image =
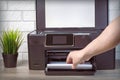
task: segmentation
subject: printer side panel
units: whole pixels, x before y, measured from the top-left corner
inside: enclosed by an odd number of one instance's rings
[[[115,69],[115,48],[114,48],[110,50],[106,52],[105,52],[102,54],[95,56],[96,59],[95,60],[97,70],[104,70]],[[98,36],[99,36],[102,31],[103,30],[99,30],[99,31],[96,32],[98,33],[92,34],[90,36],[92,40],[96,38]]]
[[[97,70],[104,70],[115,69],[115,48],[113,49],[108,51],[104,53],[97,56],[96,57],[96,64]]]
[[[29,60],[29,69],[34,70],[44,70],[45,68],[45,61],[44,48],[43,43],[44,45],[44,37],[43,36],[39,36],[29,35],[28,38],[28,46]]]

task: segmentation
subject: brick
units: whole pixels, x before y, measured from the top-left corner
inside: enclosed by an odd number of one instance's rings
[[[110,10],[109,13],[109,23],[113,20],[119,16],[120,16],[120,11],[118,10]]]
[[[19,29],[21,31],[33,31],[34,29],[34,22],[0,22],[0,26],[4,29],[1,30],[14,29]]]
[[[118,51],[116,51],[116,59],[120,59],[120,52]]]
[[[20,53],[27,53],[28,51],[28,47],[27,42],[23,42],[18,51]]]
[[[7,1],[0,1],[0,10],[7,10]]]
[[[28,60],[28,53],[23,53],[22,56],[23,60]]]
[[[116,47],[116,51],[120,53],[120,44]]]
[[[0,32],[4,30],[4,27],[3,29],[1,22],[0,24]],[[1,35],[1,34],[0,33],[0,35]]]
[[[120,0],[109,0],[109,8],[110,10],[113,9],[111,10],[115,9],[120,10]]]
[[[20,0],[16,1],[8,1],[8,10],[35,10],[35,0],[27,0],[29,1],[25,0]]]
[[[26,21],[35,21],[36,19],[36,12],[34,11],[24,11],[23,14],[23,20]]]
[[[22,41],[27,42],[27,35],[31,32],[27,31],[29,32],[23,31],[22,34],[23,32],[23,36],[24,40]]]
[[[18,55],[18,59],[19,61],[23,60],[22,55],[22,53],[19,53]],[[17,64],[18,64],[18,63],[17,62]]]
[[[21,19],[21,11],[0,11],[0,21],[20,21]]]

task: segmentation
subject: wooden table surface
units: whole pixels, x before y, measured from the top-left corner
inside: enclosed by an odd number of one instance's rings
[[[98,71],[94,74],[96,75],[86,76],[46,76],[44,73],[44,71],[36,70],[29,70],[28,67],[28,62],[26,61],[18,61],[18,64],[16,68],[4,68],[3,63],[4,62],[0,61],[0,80],[120,80],[120,61],[117,61],[116,65],[116,69],[114,70],[96,70]]]

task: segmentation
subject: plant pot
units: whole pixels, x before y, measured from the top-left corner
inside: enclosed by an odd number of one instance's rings
[[[3,52],[2,57],[3,55],[4,66],[7,68],[11,68],[16,67],[17,63],[18,52],[17,54],[4,54]]]

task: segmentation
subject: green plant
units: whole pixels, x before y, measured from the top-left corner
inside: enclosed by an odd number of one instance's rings
[[[16,30],[8,30],[3,32],[1,38],[0,37],[1,43],[1,47],[3,51],[3,54],[16,54],[17,53],[19,48],[23,41],[22,34],[18,29]]]

